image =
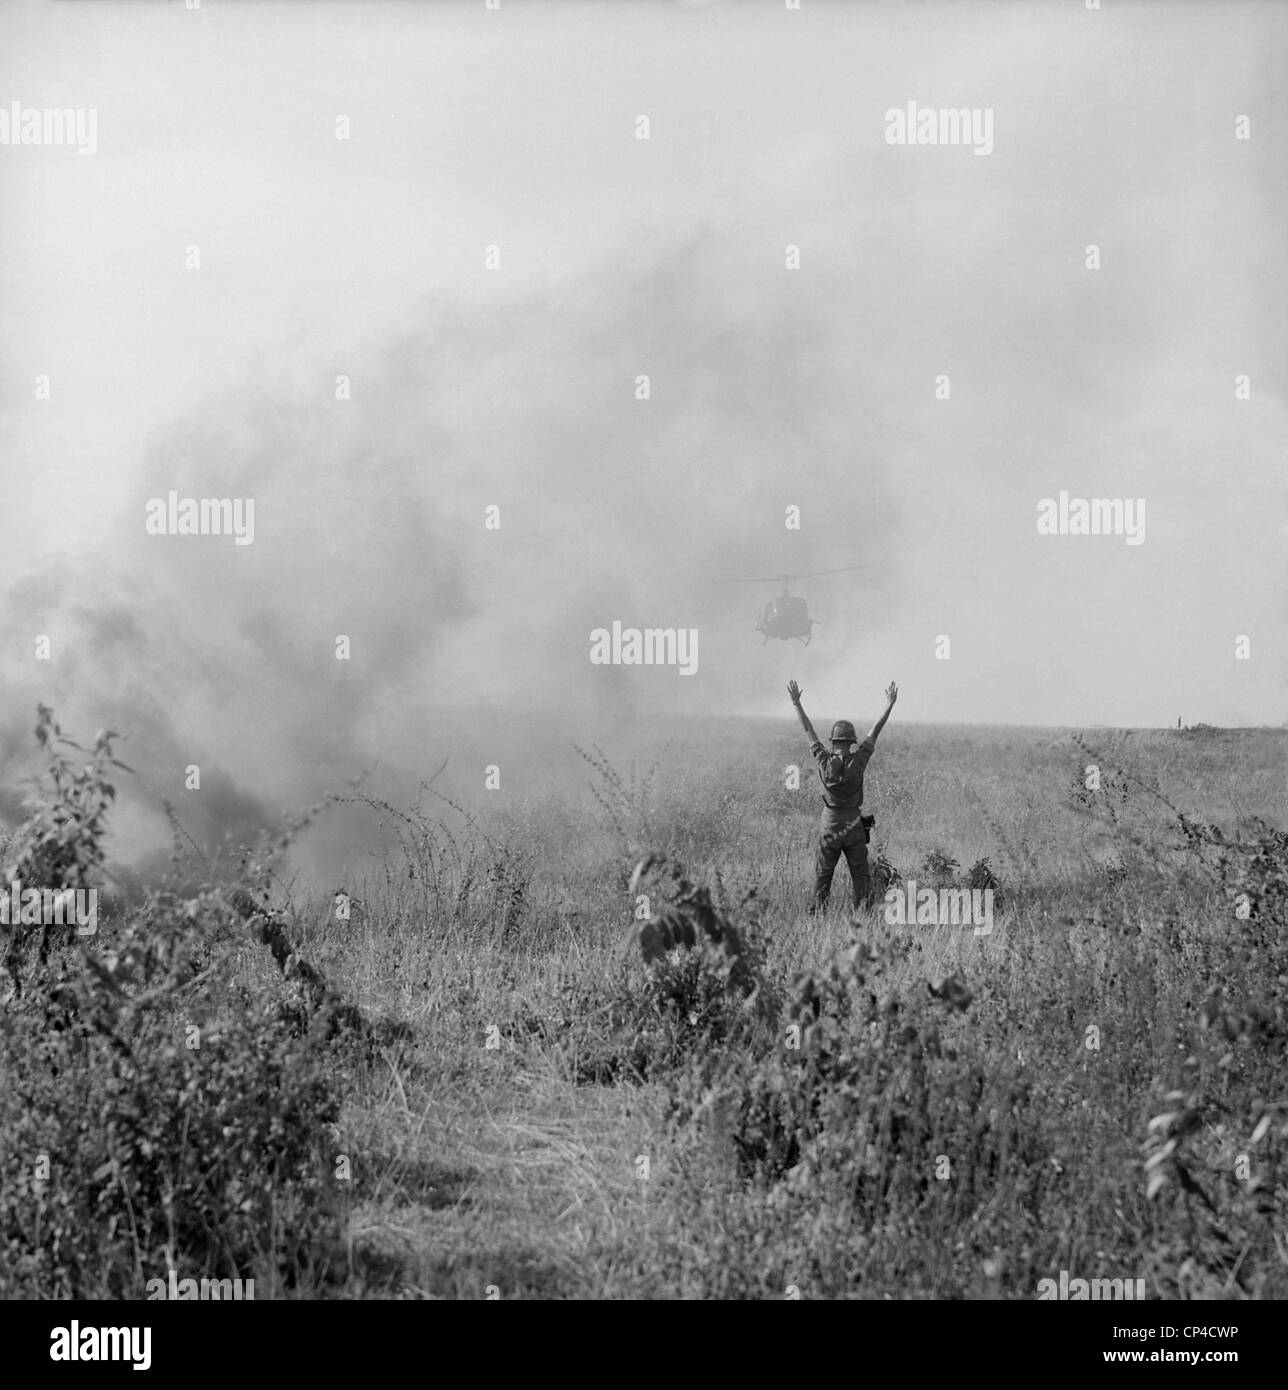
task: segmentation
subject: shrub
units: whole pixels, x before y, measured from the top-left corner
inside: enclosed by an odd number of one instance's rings
[[[349,1019],[320,974],[295,954],[280,924],[254,906],[256,896],[244,886],[230,894],[210,890],[186,901],[154,888],[128,917],[80,943],[67,932],[69,949],[42,957],[0,1019],[0,1297],[143,1297],[147,1280],[167,1276],[256,1278],[267,1291],[325,1277],[341,1249],[341,1207],[328,1128],[338,1121],[342,1055],[325,1043]],[[37,737],[51,753],[51,775],[40,785],[43,798],[15,836],[14,872],[65,884],[91,881],[102,866],[106,808],[112,800],[110,734],[100,734],[90,764],[72,770],[50,735],[67,744],[43,706]],[[234,980],[245,972],[246,918],[283,967],[280,980],[269,976],[253,996]],[[287,1016],[320,1021],[306,1032],[284,1026]]]
[[[630,895],[655,879],[658,905],[647,918],[632,922],[621,953],[629,959],[637,952],[645,970],[642,979],[626,971],[610,986],[607,996],[578,994],[576,1008],[569,1008],[567,1023],[574,1031],[578,1079],[607,1082],[623,1076],[637,1081],[674,1067],[696,1051],[748,1045],[776,1006],[777,995],[766,979],[764,950],[753,923],[735,927],[728,915],[713,903],[710,889],[690,882],[682,865],[658,852],[641,859],[630,879]],[[748,915],[755,894],[748,894],[739,906]],[[590,1031],[576,1021],[578,1015],[596,1022]]]
[[[1002,885],[994,871],[988,858],[983,857],[976,860],[971,868],[967,886],[973,890],[991,890],[994,895],[994,909],[1001,909],[1003,898]]]
[[[877,851],[871,866],[870,871],[874,894],[877,899],[882,898],[889,889],[902,887],[904,882],[902,874],[888,858],[883,847]]]
[[[930,885],[938,887],[951,883],[959,867],[958,861],[945,851],[937,849],[927,854],[918,871],[919,879],[928,880]]]
[[[116,796],[110,768],[129,769],[112,756],[111,741],[118,736],[109,730],[100,730],[90,751],[63,735],[50,707],[40,704],[35,732],[37,741],[47,758],[47,769],[29,797],[29,815],[6,842],[0,880],[6,888],[13,882],[40,889],[97,889],[103,881],[107,814]],[[31,938],[40,931],[39,962],[45,964],[56,934],[66,941],[67,933],[11,923],[3,959],[15,994],[22,991],[22,968]],[[89,753],[89,760],[78,768],[63,748]]]
[[[283,1027],[280,999],[246,999],[229,985],[236,945],[235,916],[216,894],[183,905],[156,895],[101,954],[87,952],[30,984],[21,1005],[0,1016],[0,1064],[8,1083],[0,1102],[0,1131],[5,1137],[0,1165],[0,1231],[6,1251],[0,1285],[2,1297],[142,1297],[144,1281],[176,1268],[179,1277],[256,1277],[271,1289],[327,1264],[339,1240],[339,1210],[324,1131],[340,1114],[332,1064],[319,1046]]]

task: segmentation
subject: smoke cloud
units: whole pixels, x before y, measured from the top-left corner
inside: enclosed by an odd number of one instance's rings
[[[1285,22],[1257,5],[1188,13],[1161,46],[1151,6],[1055,16],[931,4],[913,16],[858,7],[509,7],[503,12],[334,6],[305,39],[293,7],[221,8],[217,23],[152,37],[148,7],[79,7],[73,32],[49,6],[18,7],[0,81],[27,105],[97,109],[97,151],[7,148],[0,178],[16,215],[0,225],[0,429],[25,470],[16,476],[0,635],[9,658],[0,706],[0,819],[17,816],[38,699],[81,739],[105,724],[126,734],[118,849],[136,859],[167,842],[166,801],[205,850],[228,848],[358,775],[395,800],[449,761],[437,787],[480,806],[485,766],[501,764],[508,796],[581,783],[573,742],[623,746],[646,720],[727,713],[786,715],[784,682],[799,678],[815,721],[870,718],[889,679],[901,681],[900,719],[1082,723],[1254,722],[1282,718],[1282,554],[1264,499],[1281,502],[1283,262],[1266,230],[1283,224],[1282,106],[1269,58]],[[1060,494],[1148,499],[1148,542],[1037,534],[1034,504]],[[992,152],[888,145],[885,113],[908,104],[992,111]],[[697,630],[699,670],[591,665],[590,632],[614,625]],[[148,501],[177,496],[254,500],[255,538],[146,534]],[[812,644],[762,643],[753,624],[778,583],[718,584],[853,565],[866,569],[794,584],[819,622]],[[372,839],[336,829],[317,858],[328,871],[379,850]],[[1235,142],[1231,112],[1256,111],[1251,142]],[[238,92],[212,88],[209,73],[236,69]],[[1230,390],[1237,371],[1255,383],[1245,409]],[[1235,636],[1249,635],[1254,661],[1235,662]]]

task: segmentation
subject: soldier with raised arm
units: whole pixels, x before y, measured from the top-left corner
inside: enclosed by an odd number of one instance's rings
[[[827,903],[837,862],[843,852],[852,878],[854,908],[871,906],[872,898],[867,849],[868,832],[873,819],[863,815],[863,773],[875,750],[875,742],[889,718],[898,695],[897,686],[893,681],[886,690],[887,707],[860,743],[853,724],[843,719],[832,725],[829,750],[824,747],[803,708],[800,688],[794,680],[788,682],[789,696],[810,743],[810,750],[818,767],[824,802],[815,866],[815,882],[810,914],[821,912]]]

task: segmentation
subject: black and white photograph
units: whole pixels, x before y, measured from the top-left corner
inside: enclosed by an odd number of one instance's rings
[[[1252,1307],[1288,1297],[1288,3],[1251,0],[0,0],[0,453],[5,529],[0,627],[0,1319],[37,1368],[77,1360],[185,1376],[196,1361],[235,1372],[258,1305],[309,1303],[410,1336],[409,1302],[880,1302],[871,1330],[915,1347],[925,1324],[891,1305],[1012,1305],[1005,1322],[1079,1364],[1249,1362]],[[1016,1309],[1022,1302],[1102,1302],[1092,1322]],[[242,1304],[175,1315],[170,1302]]]

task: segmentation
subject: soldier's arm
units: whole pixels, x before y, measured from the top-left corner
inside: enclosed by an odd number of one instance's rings
[[[788,684],[789,696],[804,731],[812,746],[820,741],[801,703],[801,689],[794,680],[790,680]]]
[[[885,710],[869,731],[868,738],[874,742],[886,725],[897,699],[898,692],[896,683],[892,682],[886,690],[887,706]]]

